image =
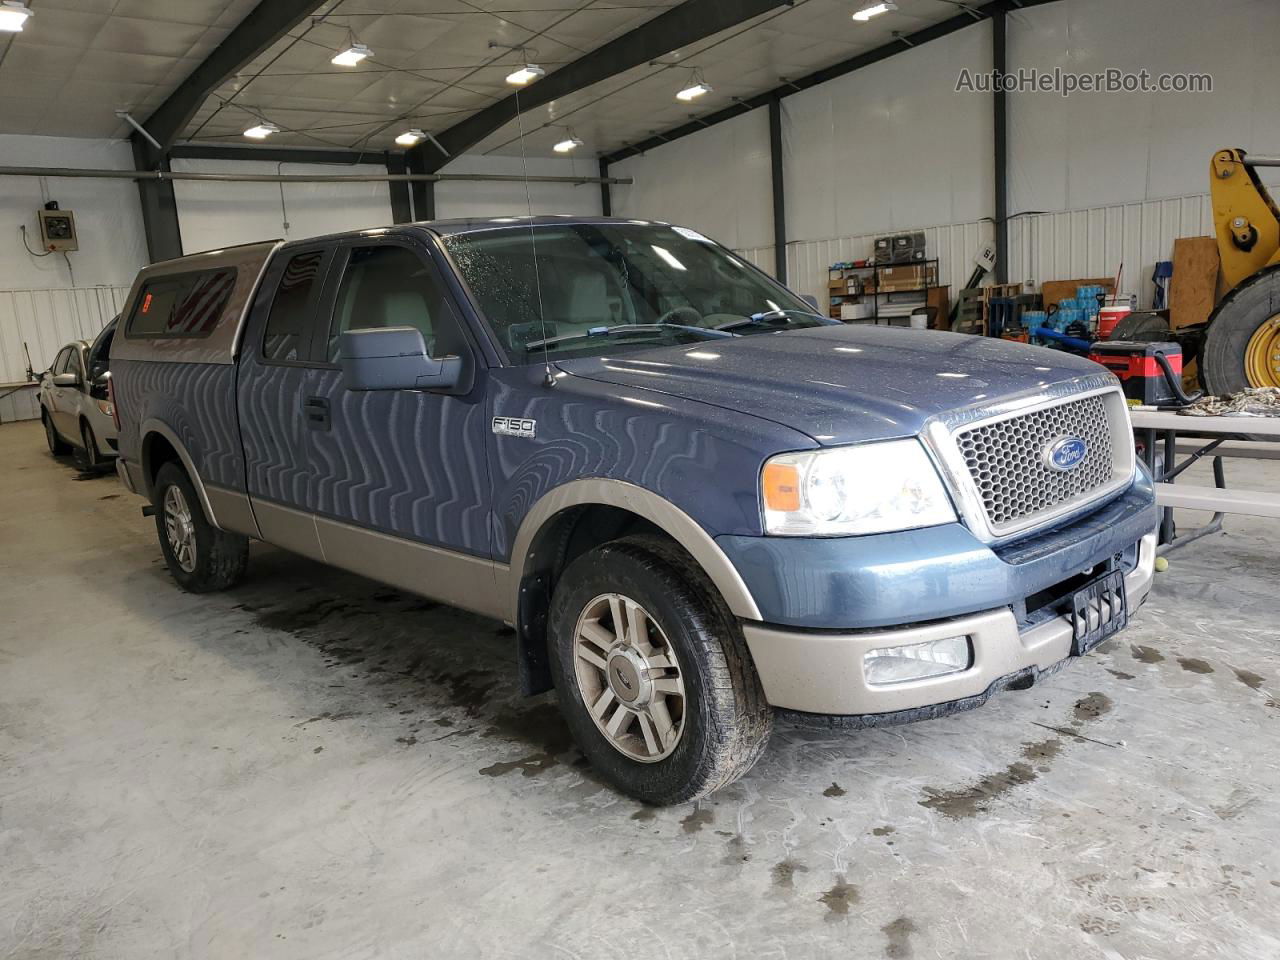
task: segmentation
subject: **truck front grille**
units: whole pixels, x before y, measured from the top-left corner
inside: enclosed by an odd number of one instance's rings
[[[1029,521],[1058,514],[1071,503],[1088,501],[1093,494],[1100,494],[1117,479],[1118,460],[1113,449],[1113,433],[1108,404],[1102,395],[1094,395],[956,432],[955,440],[982,502],[991,531],[997,535],[1026,527]],[[1084,459],[1070,470],[1060,470],[1050,467],[1048,453],[1056,442],[1066,438],[1079,438],[1087,444]]]

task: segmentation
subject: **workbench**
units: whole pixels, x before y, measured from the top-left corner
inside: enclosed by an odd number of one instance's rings
[[[1223,458],[1280,459],[1280,418],[1221,416],[1188,416],[1166,411],[1139,409],[1131,410],[1132,425],[1142,448],[1142,455],[1154,478],[1157,504],[1163,508],[1158,551],[1164,553],[1219,530],[1227,513],[1280,519],[1280,494],[1227,488]],[[1174,484],[1177,477],[1203,457],[1212,457],[1214,487]],[[1214,514],[1208,523],[1178,536],[1173,516],[1174,508],[1205,510]]]

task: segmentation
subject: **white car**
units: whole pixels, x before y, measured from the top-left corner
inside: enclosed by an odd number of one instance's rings
[[[49,449],[54,456],[75,452],[80,463],[86,469],[95,470],[103,468],[117,454],[117,431],[107,383],[110,348],[117,322],[118,317],[109,323],[92,343],[83,340],[70,342],[60,350],[50,368],[42,375],[38,396]]]

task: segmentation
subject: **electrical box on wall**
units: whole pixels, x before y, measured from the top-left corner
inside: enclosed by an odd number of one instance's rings
[[[72,211],[56,209],[56,205],[53,209],[44,209],[37,212],[40,229],[41,243],[44,250],[58,252],[78,251],[78,245],[74,217]]]

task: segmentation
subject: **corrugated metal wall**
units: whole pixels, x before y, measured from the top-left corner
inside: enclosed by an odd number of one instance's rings
[[[1156,261],[1171,259],[1175,238],[1214,235],[1210,196],[1203,194],[1020,217],[1010,221],[1009,280],[1031,282],[1037,290],[1047,280],[1113,277],[1123,262],[1121,292],[1138,296],[1140,307],[1150,307],[1153,289],[1151,278]],[[828,269],[832,263],[870,257],[875,234],[818,241],[795,242],[788,245],[789,286],[801,294],[812,294],[825,304]],[[925,228],[929,256],[939,258],[942,281],[950,285],[952,297],[964,286],[973,268],[972,259],[982,245],[993,242],[992,224],[981,221]],[[773,274],[773,247],[740,248],[737,252],[767,272]]]
[[[26,379],[27,358],[23,346],[25,342],[34,369],[38,372],[47,368],[60,348],[68,342],[77,339],[92,339],[121,308],[129,290],[128,286],[104,286],[89,288],[22,290],[0,290],[0,393],[4,393]],[[35,388],[20,389],[0,400],[0,422],[37,417],[39,412],[35,399]]]
[[[1171,259],[1173,242],[1175,238],[1214,235],[1211,204],[1207,194],[1105,206],[1081,210],[1022,217],[1010,221],[1010,261],[1008,275],[1011,280],[1030,280],[1038,286],[1046,280],[1113,277],[1123,262],[1122,293],[1138,294],[1140,307],[1149,307],[1152,297],[1151,277],[1156,261]]]
[[[882,233],[849,237],[788,243],[787,251],[789,287],[799,293],[817,296],[821,305],[826,303],[829,267],[836,262],[868,258],[872,255],[874,238]],[[992,242],[993,234],[991,223],[983,221],[970,222],[924,228],[929,257],[938,259],[941,282],[951,286],[953,295],[964,286],[973,268],[973,258],[981,247]],[[769,273],[773,274],[774,254],[772,246],[737,250],[739,254]]]

